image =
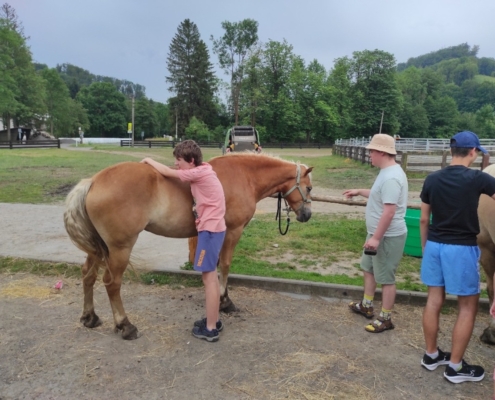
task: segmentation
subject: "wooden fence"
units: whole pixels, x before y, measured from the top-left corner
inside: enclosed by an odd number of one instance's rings
[[[16,149],[35,148],[60,148],[60,139],[48,139],[44,140],[28,140],[24,142],[20,141],[0,141],[0,148]]]
[[[450,164],[451,158],[450,150],[442,150],[440,151],[397,151],[396,161],[400,164],[404,171],[413,171],[430,172],[444,168]],[[339,145],[334,145],[334,154],[353,159],[362,163],[366,163],[370,164],[369,152],[366,148],[361,146]],[[490,154],[483,154],[480,161],[473,163],[472,167],[475,168],[483,169],[490,164]]]
[[[315,148],[319,149],[324,148],[332,148],[333,145],[328,143],[263,143],[262,146],[264,148],[278,148],[282,149],[287,148],[297,148],[301,149],[310,148]],[[150,148],[155,147],[169,147],[173,148],[179,142],[173,141],[145,140],[147,141],[134,141],[134,147],[146,147]],[[209,148],[217,148],[221,149],[225,144],[221,142],[198,142],[200,147]],[[120,141],[120,147],[128,147],[132,145],[132,141],[129,139],[124,139]]]
[[[132,146],[137,147],[146,147],[150,148],[157,147],[167,147],[174,148],[178,142],[174,141],[155,140],[135,141],[132,145],[132,141],[128,139],[120,140],[120,147],[128,147]],[[221,149],[224,143],[216,142],[211,142],[203,143],[199,142],[200,147],[207,148],[217,148]]]

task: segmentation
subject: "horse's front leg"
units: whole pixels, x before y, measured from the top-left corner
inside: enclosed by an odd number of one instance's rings
[[[122,277],[128,264],[131,251],[131,249],[125,248],[114,248],[109,251],[110,254],[108,262],[108,266],[103,277],[103,281],[105,285],[110,302],[114,318],[115,328],[115,332],[122,331],[122,339],[131,340],[139,338],[138,330],[128,319],[124,309],[122,300],[120,295],[120,291],[122,282]]]
[[[82,269],[83,287],[84,295],[83,312],[80,320],[85,327],[92,328],[100,326],[102,322],[96,314],[94,310],[93,290],[95,282],[97,278],[100,259],[99,261],[96,256],[88,255]]]
[[[228,276],[232,260],[235,247],[239,240],[243,230],[243,226],[239,229],[233,230],[227,230],[227,231],[219,258],[220,274],[219,278],[220,288],[220,311],[227,313],[233,312],[238,310],[234,303],[230,300],[228,293]]]

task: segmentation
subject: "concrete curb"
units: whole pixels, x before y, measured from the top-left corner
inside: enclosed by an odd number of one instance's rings
[[[237,286],[298,294],[335,298],[343,300],[358,300],[362,298],[363,294],[363,287],[334,284],[276,278],[229,274],[228,285]],[[396,299],[396,303],[418,306],[425,306],[428,294],[421,292],[416,292],[397,290]],[[150,273],[185,276],[195,276],[200,277],[201,273],[194,271],[183,270],[179,271],[175,270],[151,270]],[[446,295],[445,305],[453,307],[457,307],[457,296]],[[490,307],[489,299],[483,298],[479,302],[479,306],[480,310],[488,311]],[[381,301],[381,290],[377,288],[375,299]]]

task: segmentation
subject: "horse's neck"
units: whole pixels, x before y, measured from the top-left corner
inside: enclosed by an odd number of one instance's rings
[[[262,199],[282,190],[285,183],[289,180],[295,178],[296,172],[296,165],[286,162],[279,163],[274,163],[269,165],[261,166],[256,170],[254,182],[256,189],[258,200]]]

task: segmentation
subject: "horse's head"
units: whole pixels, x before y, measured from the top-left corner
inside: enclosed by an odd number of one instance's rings
[[[311,172],[313,168],[298,163],[296,166],[296,176],[294,180],[288,182],[287,185],[288,189],[282,194],[284,199],[285,199],[296,214],[298,222],[307,222],[311,217],[311,189],[312,191]]]

